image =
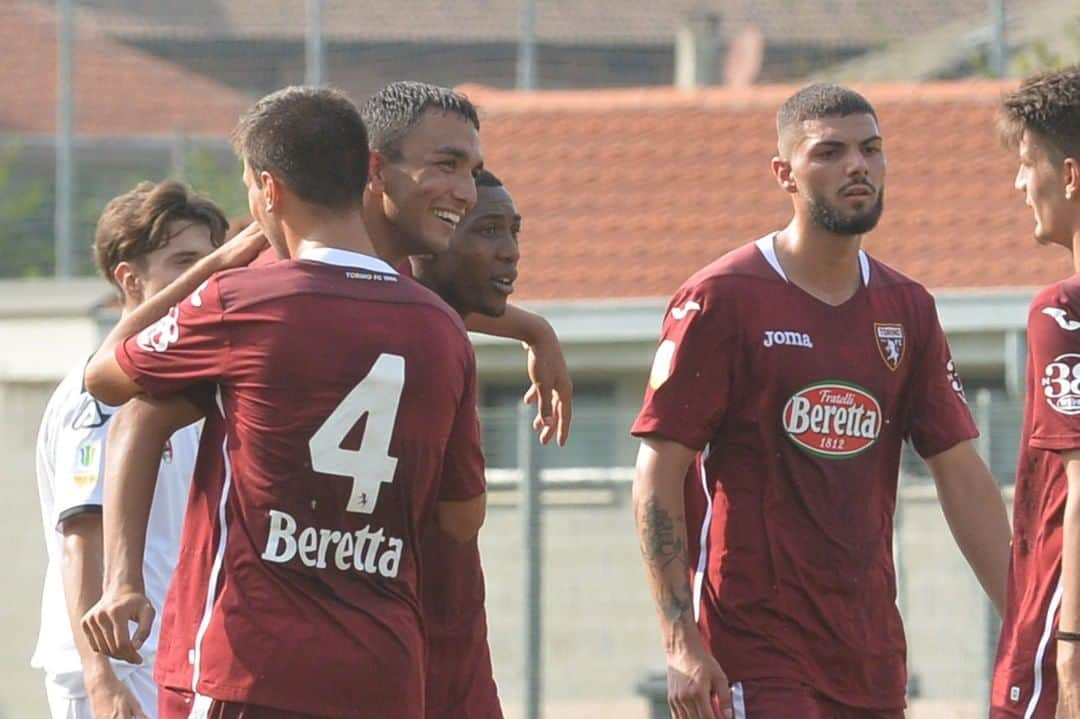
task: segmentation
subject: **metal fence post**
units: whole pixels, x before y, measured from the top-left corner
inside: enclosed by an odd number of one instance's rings
[[[532,428],[532,406],[520,405],[518,411],[517,451],[520,472],[519,489],[519,499],[524,557],[524,604],[525,608],[524,637],[524,719],[537,719],[541,716],[542,567],[541,489],[538,456],[535,445],[535,434]]]
[[[990,685],[1000,630],[1000,621],[989,598],[984,598],[983,602],[985,621],[985,641],[984,668],[980,682],[979,713],[984,716],[989,710]],[[992,413],[993,397],[990,390],[983,388],[975,392],[974,416],[980,435],[976,442],[978,452],[993,473],[992,452]]]

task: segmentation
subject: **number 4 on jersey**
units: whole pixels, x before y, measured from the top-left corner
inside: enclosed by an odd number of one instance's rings
[[[381,354],[368,373],[345,397],[309,441],[313,469],[317,472],[353,478],[352,488],[346,511],[369,514],[375,509],[381,484],[392,482],[398,459],[389,456],[389,447],[404,384],[405,362],[401,355]],[[367,421],[361,446],[358,450],[342,449],[341,444],[347,435],[366,413]]]

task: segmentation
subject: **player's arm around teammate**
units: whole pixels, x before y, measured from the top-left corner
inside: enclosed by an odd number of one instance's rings
[[[565,445],[569,435],[572,418],[572,403],[573,385],[557,334],[545,318],[522,308],[508,304],[505,313],[497,318],[471,312],[464,318],[468,331],[519,340],[523,343],[528,354],[527,367],[531,385],[524,398],[525,403],[537,403],[537,416],[534,421],[534,428],[540,432],[540,442],[547,445],[554,437],[560,446]]]
[[[115,325],[88,364],[85,375],[86,388],[97,399],[110,405],[120,405],[141,392],[141,388],[122,370],[114,355],[116,346],[129,337],[137,334],[167,314],[172,307],[194,292],[212,275],[229,268],[245,266],[267,247],[267,241],[257,223],[253,223],[234,238],[197,262],[174,281],[127,315]]]
[[[683,495],[684,479],[695,454],[694,450],[677,442],[656,437],[643,438],[638,454],[633,492],[633,502],[640,546],[659,619],[667,661],[668,699],[674,719],[711,719],[716,716],[714,707],[721,708],[723,717],[732,717],[730,692],[727,677],[705,644],[694,617],[688,567],[687,531]]]

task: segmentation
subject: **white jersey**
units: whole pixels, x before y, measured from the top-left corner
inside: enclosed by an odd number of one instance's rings
[[[108,422],[116,408],[98,403],[83,387],[83,365],[69,372],[50,398],[39,430],[36,449],[36,470],[48,558],[42,601],[41,626],[31,665],[49,672],[54,681],[77,697],[84,692],[80,657],[74,643],[66,607],[62,576],[63,540],[59,525],[65,518],[87,511],[101,512]],[[176,431],[164,448],[148,526],[144,562],[145,591],[157,613],[150,636],[140,651],[147,665],[152,662],[157,649],[160,619],[166,591],[175,567],[187,499],[198,448],[199,434],[198,423]],[[133,670],[134,666],[117,660],[113,665],[120,677]]]

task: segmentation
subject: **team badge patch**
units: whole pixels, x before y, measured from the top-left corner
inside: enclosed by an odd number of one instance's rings
[[[98,480],[101,440],[86,440],[76,450],[76,464],[73,481],[77,487],[86,488],[95,484]]]
[[[660,388],[667,380],[670,376],[676,347],[675,343],[671,340],[664,340],[659,346],[655,355],[650,374],[649,382],[650,386],[654,391]]]
[[[880,354],[887,367],[893,371],[897,370],[903,359],[906,347],[905,335],[903,325],[887,323],[875,323],[874,327],[876,343]]]

